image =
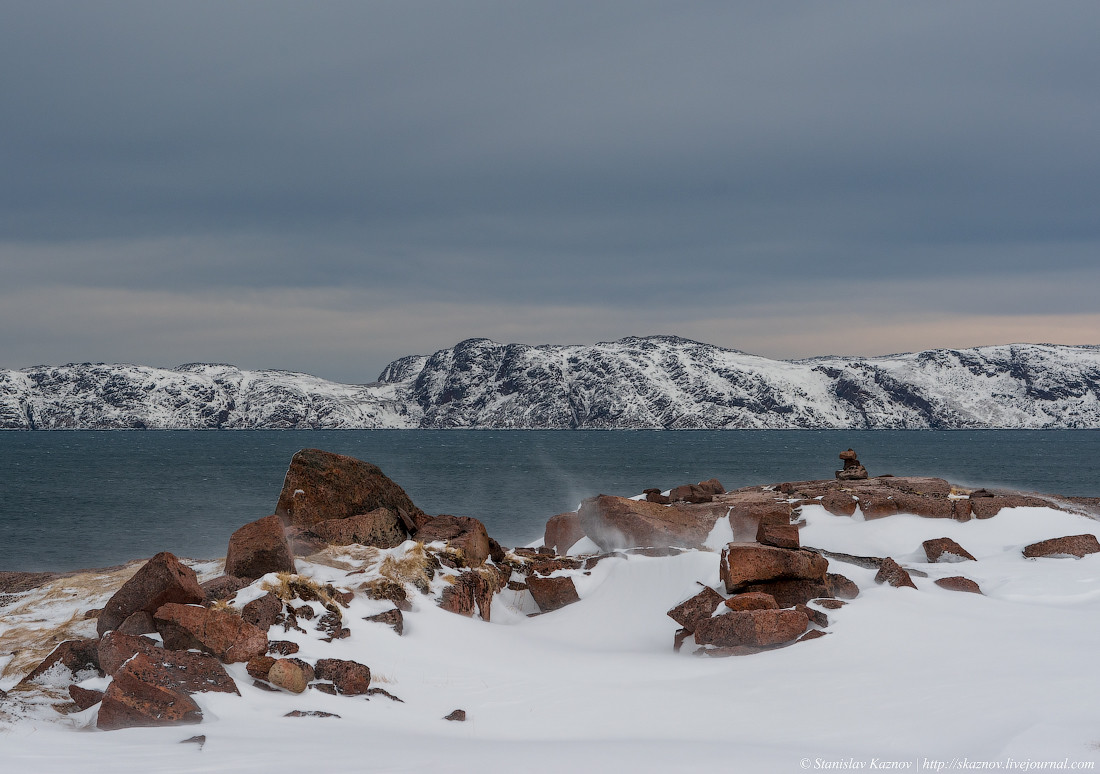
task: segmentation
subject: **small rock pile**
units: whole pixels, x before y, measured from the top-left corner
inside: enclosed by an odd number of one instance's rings
[[[746,655],[785,646],[798,640],[822,636],[822,629],[828,625],[827,614],[810,606],[826,601],[837,603],[836,597],[854,598],[859,593],[856,585],[844,576],[828,573],[829,562],[821,553],[800,548],[797,527],[774,516],[762,519],[755,542],[730,542],[721,552],[720,575],[727,597],[709,586],[669,611],[668,615],[682,627],[675,635],[674,646],[677,651],[687,637],[692,636],[699,647],[696,653],[714,656]]]
[[[842,481],[863,480],[868,478],[868,473],[866,469],[859,461],[855,451],[850,448],[840,453],[839,457],[843,462],[843,469],[835,472],[836,479]]]

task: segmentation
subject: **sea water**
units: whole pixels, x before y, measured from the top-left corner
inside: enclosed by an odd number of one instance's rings
[[[540,538],[547,517],[575,508],[583,498],[602,493],[625,495],[717,477],[729,489],[747,485],[832,477],[841,449],[854,448],[871,474],[940,476],[966,486],[999,486],[1076,496],[1100,496],[1100,431],[381,431],[130,431],[0,432],[0,570],[62,570],[107,566],[165,551],[192,558],[223,557],[229,535],[243,524],[273,513],[289,460],[298,449],[314,447],[349,455],[378,464],[424,511],[477,517],[503,545],[522,545]]]

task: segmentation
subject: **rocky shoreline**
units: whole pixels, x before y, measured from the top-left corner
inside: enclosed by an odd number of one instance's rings
[[[549,518],[541,547],[507,549],[490,537],[483,523],[472,517],[426,514],[375,465],[328,452],[308,448],[293,456],[274,513],[241,526],[231,537],[224,562],[188,563],[164,551],[143,564],[78,573],[0,573],[0,614],[38,590],[83,577],[84,591],[69,591],[72,619],[52,632],[21,631],[0,633],[0,647],[9,649],[4,676],[26,669],[17,683],[0,696],[0,716],[11,720],[47,709],[59,717],[86,713],[85,722],[100,729],[201,723],[205,715],[197,694],[240,694],[239,680],[264,691],[402,702],[402,698],[373,683],[370,663],[324,655],[325,645],[352,640],[364,625],[383,626],[399,638],[427,603],[457,615],[489,622],[498,603],[535,618],[585,601],[577,586],[603,563],[631,557],[672,557],[691,552],[712,554],[720,583],[703,586],[666,613],[678,625],[669,651],[679,651],[690,641],[696,654],[709,657],[748,656],[826,637],[830,612],[859,602],[861,587],[845,574],[844,566],[875,569],[874,584],[915,589],[924,572],[890,556],[862,556],[802,545],[805,509],[820,507],[836,518],[870,521],[905,515],[958,522],[992,519],[1006,508],[1046,508],[1098,518],[1100,500],[966,489],[936,478],[870,475],[851,449],[839,454],[844,466],[833,479],[774,483],[728,491],[714,479],[630,498],[602,494],[584,501],[578,510]],[[1100,551],[1095,534],[1058,535],[1021,547],[1025,558],[1081,557]],[[946,536],[923,541],[918,548],[931,564],[977,562],[965,546]],[[981,594],[978,583],[962,574],[934,579],[940,589]],[[318,716],[312,709],[294,709],[290,717]],[[459,707],[445,719],[462,722],[466,711]]]

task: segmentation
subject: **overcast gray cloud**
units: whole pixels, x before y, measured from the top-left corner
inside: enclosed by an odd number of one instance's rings
[[[1027,339],[1095,342],[1100,236],[1100,7],[1092,2],[761,3],[249,2],[35,2],[0,4],[0,103],[4,117],[0,161],[0,367],[75,360],[229,360],[248,366],[300,368],[333,378],[367,381],[394,355],[435,349],[477,335],[532,343],[606,340],[620,335],[671,332],[772,356],[885,351]]]

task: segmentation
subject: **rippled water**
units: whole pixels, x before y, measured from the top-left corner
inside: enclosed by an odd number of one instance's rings
[[[298,431],[0,432],[0,570],[58,570],[111,565],[164,550],[196,559],[224,555],[227,538],[241,524],[272,513],[292,454],[302,447],[323,448],[373,462],[402,486],[425,512],[475,516],[483,520],[493,536],[506,545],[525,544],[540,536],[546,519],[597,493],[631,495],[651,486],[664,488],[717,476],[727,488],[797,479],[831,478],[840,449],[855,448],[871,474],[936,475],[963,484],[1004,486],[1070,495],[1100,496],[1100,431],[414,431]]]

